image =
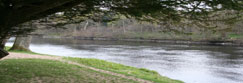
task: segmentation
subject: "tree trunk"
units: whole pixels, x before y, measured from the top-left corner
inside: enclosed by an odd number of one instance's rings
[[[89,23],[88,21],[87,21],[84,27],[84,30],[86,30]]]
[[[0,42],[0,48],[3,49],[4,49],[6,41],[8,40],[4,39],[1,39]]]
[[[112,22],[112,31],[114,34],[114,26]]]
[[[9,50],[17,50],[26,51],[30,51],[29,47],[31,42],[32,37],[30,36],[26,36],[28,37],[16,37],[13,47]]]
[[[8,39],[1,39],[0,37],[0,59],[8,55],[9,53],[8,52],[4,50],[5,44],[6,43]]]
[[[76,36],[77,32],[77,28],[76,25],[73,29],[72,34],[72,36]]]
[[[124,19],[122,22],[122,25],[124,33],[126,33],[125,24]]]
[[[143,27],[144,26],[140,25],[141,30],[141,34],[143,31]]]

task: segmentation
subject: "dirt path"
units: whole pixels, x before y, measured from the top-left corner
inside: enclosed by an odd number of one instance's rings
[[[2,60],[9,59],[42,59],[55,60],[62,60],[62,57],[54,56],[46,56],[42,55],[44,56],[40,55],[34,55],[30,54],[18,53],[14,53],[10,52],[9,55],[3,58],[2,59]]]
[[[88,66],[78,63],[70,61],[64,60],[63,61],[62,57],[55,56],[51,56],[37,55],[28,54],[18,53],[11,53],[10,51],[10,56],[9,54],[6,58],[5,56],[3,59],[0,60],[11,59],[42,59],[55,60],[68,63],[69,64],[77,65],[81,67],[87,68],[92,70],[97,71],[108,74],[120,77],[127,79],[134,80],[134,81],[138,81],[140,83],[154,83],[150,81],[149,81],[134,77],[130,76],[128,76],[121,74],[116,73],[104,70],[99,69],[92,67]]]

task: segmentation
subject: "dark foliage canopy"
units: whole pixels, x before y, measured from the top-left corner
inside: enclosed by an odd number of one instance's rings
[[[164,21],[171,21],[180,22],[184,19],[188,19],[202,21],[208,18],[212,18],[216,16],[220,12],[225,11],[229,11],[235,15],[231,18],[236,18],[243,15],[238,12],[242,12],[243,8],[243,0],[0,0],[0,38],[2,39],[15,34],[22,33],[29,31],[29,29],[17,28],[15,26],[28,21],[45,17],[51,14],[58,12],[64,12],[65,18],[72,20],[74,17],[78,17],[100,12],[111,12],[115,14],[120,14],[124,15],[128,17],[133,17],[142,20],[153,21],[157,22]],[[213,14],[216,12],[216,15]]]

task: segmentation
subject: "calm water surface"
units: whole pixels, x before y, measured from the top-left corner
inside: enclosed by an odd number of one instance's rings
[[[170,78],[181,80],[187,83],[243,83],[243,47],[223,46],[192,45],[168,44],[151,43],[131,42],[94,41],[75,40],[69,39],[50,39],[34,38],[30,48],[32,51],[40,53],[61,56],[65,56],[87,58],[96,58],[131,66],[141,68],[145,68],[159,72],[161,75],[166,76]],[[12,43],[10,42],[6,45],[11,45]]]

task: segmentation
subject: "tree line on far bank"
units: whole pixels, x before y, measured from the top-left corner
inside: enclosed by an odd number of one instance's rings
[[[125,16],[121,16],[119,17],[120,19],[109,21],[104,21],[104,19],[107,19],[107,16],[99,16],[99,17],[94,20],[95,19],[87,19],[83,21],[77,23],[73,23],[61,25],[61,26],[56,23],[54,23],[49,20],[49,22],[39,22],[47,19],[43,19],[26,23],[21,27],[26,27],[26,28],[30,27],[34,27],[38,28],[36,31],[31,33],[32,34],[38,35],[47,36],[50,38],[55,37],[73,37],[90,38],[95,37],[124,39],[128,38],[139,39],[156,39],[177,40],[200,41],[242,41],[243,39],[243,20],[237,21],[238,22],[232,24],[228,24],[223,22],[218,22],[217,27],[211,28],[206,27],[198,26],[194,24],[170,24],[170,22],[158,23],[151,22],[145,21],[140,21],[133,18],[126,18]],[[20,36],[22,35],[18,36],[17,35],[15,42],[13,46],[10,50],[20,50],[29,51],[29,46],[32,37],[29,35]],[[61,19],[59,18],[54,18],[57,19]]]

